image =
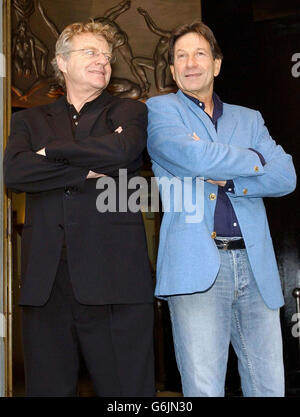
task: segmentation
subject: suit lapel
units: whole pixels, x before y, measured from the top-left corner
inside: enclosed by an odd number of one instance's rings
[[[223,108],[223,115],[218,119],[217,132],[218,141],[222,143],[224,143],[229,144],[233,136],[235,130],[237,126],[237,120],[231,110],[227,107],[226,103],[224,103]]]
[[[183,101],[189,108],[193,113],[196,117],[198,121],[200,120],[205,128],[209,136],[209,139],[213,141],[218,141],[217,133],[214,126],[209,117],[206,113],[202,110],[191,100],[182,93],[181,90],[178,90],[177,95],[180,101]],[[193,128],[195,128],[195,132],[197,135],[197,126],[193,124]]]
[[[203,110],[199,109],[197,105],[191,100],[187,97],[178,89],[177,95],[179,99],[185,103],[197,118],[197,119],[201,121],[204,127],[205,127],[210,139],[214,141],[227,144],[230,143],[237,125],[237,120],[234,115],[232,111],[228,108],[228,104],[224,103],[223,108],[223,112],[222,116],[218,119],[217,124],[217,132],[209,117]],[[193,126],[196,130],[198,126]]]
[[[49,105],[46,116],[48,122],[54,133],[55,140],[68,141],[73,141],[73,134],[70,120],[64,96],[54,103]],[[75,135],[75,140],[82,140],[88,136],[94,125],[94,124],[107,106],[109,106],[114,99],[105,89],[100,96],[91,103],[91,107],[81,120],[76,130]]]
[[[78,127],[76,128],[75,137],[76,140],[82,140],[89,136],[92,129],[94,125],[99,119],[106,108],[111,104],[114,99],[105,89],[100,96],[91,103],[87,113],[84,114],[80,120]]]
[[[75,131],[75,139],[78,140],[83,140],[89,136],[91,131],[92,130],[94,125],[99,118],[103,112],[106,106],[102,107],[99,106],[98,108],[95,107],[82,116],[79,121],[79,124]]]
[[[54,133],[55,140],[66,141],[73,141],[73,135],[70,120],[65,101],[65,97],[62,97],[54,103],[50,105],[46,115],[47,120],[50,126]]]

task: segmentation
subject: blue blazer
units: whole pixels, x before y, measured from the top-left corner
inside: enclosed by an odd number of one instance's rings
[[[195,194],[195,185],[201,179],[226,180],[233,179],[236,192],[228,194],[236,214],[242,232],[251,266],[260,292],[267,306],[273,310],[284,304],[279,275],[264,205],[262,197],[278,197],[292,192],[296,185],[296,176],[291,156],[285,153],[282,147],[272,139],[259,112],[243,107],[224,103],[223,114],[218,120],[218,127],[216,131],[208,115],[179,90],[176,94],[170,94],[151,98],[147,101],[148,111],[148,151],[152,160],[154,175],[159,178],[180,179],[182,183],[186,177],[192,178],[189,183]],[[220,257],[214,241],[214,213],[218,189],[216,185],[201,181],[203,189],[199,203],[203,210],[203,218],[194,223],[188,222],[184,204],[181,213],[175,207],[183,197],[180,193],[171,193],[169,197],[161,195],[164,206],[170,203],[170,209],[164,213],[160,234],[160,241],[157,265],[157,281],[155,295],[161,297],[178,294],[189,294],[206,290],[213,285],[220,267]],[[247,148],[253,148],[263,155],[267,165],[262,166],[258,155]],[[195,141],[192,136],[194,131],[201,140]],[[166,198],[172,199],[171,203]]]

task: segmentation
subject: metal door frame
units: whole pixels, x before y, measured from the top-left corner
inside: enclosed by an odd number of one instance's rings
[[[0,396],[12,396],[12,256],[11,233],[11,195],[7,193],[3,184],[3,174],[1,168],[0,201],[0,212],[1,220],[0,231],[1,237],[0,242],[0,259],[1,263],[0,276],[0,367],[2,371],[0,377]],[[3,59],[5,71],[1,75],[1,91],[0,100],[2,111],[1,115],[2,127],[0,134],[1,146],[0,153],[2,162],[3,153],[8,136],[11,113],[11,0],[1,0],[1,20],[2,24],[1,31],[1,59]]]

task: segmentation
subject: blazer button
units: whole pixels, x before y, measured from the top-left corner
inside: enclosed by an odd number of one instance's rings
[[[215,200],[216,198],[216,194],[212,193],[209,195],[209,199],[211,200]]]
[[[246,188],[243,189],[243,194],[246,195],[248,191],[248,189]]]
[[[211,238],[214,239],[216,238],[216,233],[214,230],[211,234]]]
[[[255,172],[259,172],[259,167],[258,166],[254,166],[254,170]]]

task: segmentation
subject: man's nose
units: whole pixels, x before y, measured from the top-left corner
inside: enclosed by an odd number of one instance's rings
[[[188,67],[192,67],[197,65],[197,61],[194,55],[189,55],[187,58],[186,62],[186,66]]]
[[[100,51],[96,58],[96,63],[98,63],[102,65],[105,65],[109,63],[107,60],[107,59],[103,53],[101,52]]]

